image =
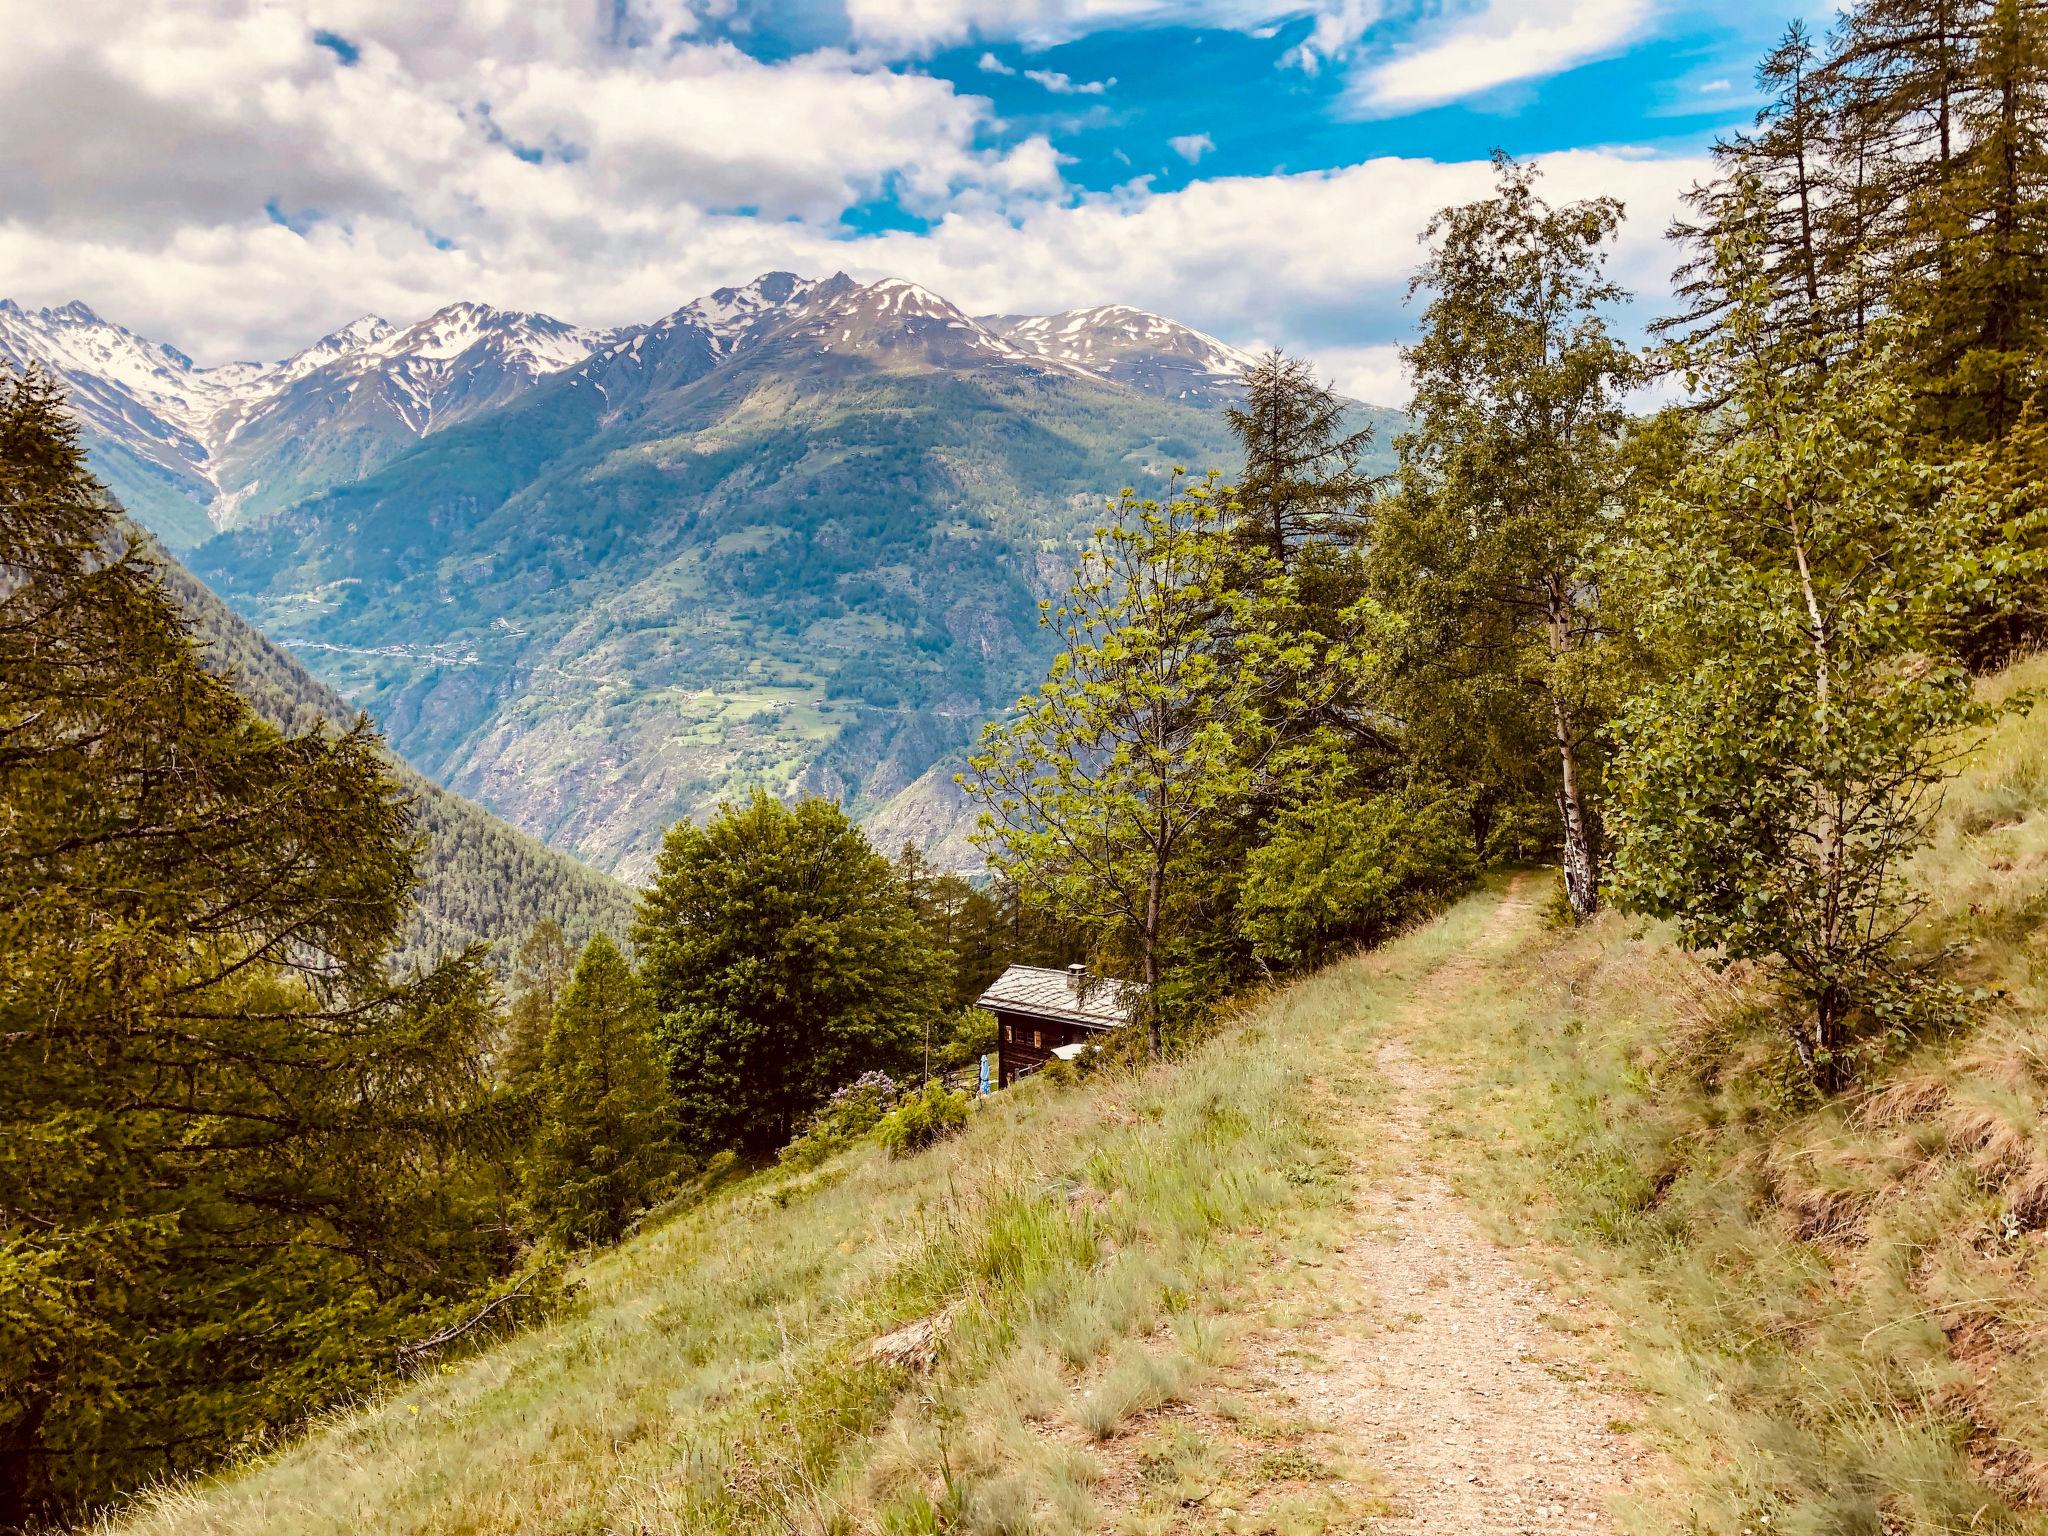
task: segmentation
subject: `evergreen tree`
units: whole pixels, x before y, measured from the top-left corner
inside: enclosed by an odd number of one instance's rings
[[[410,916],[416,844],[410,812],[369,729],[290,736],[266,724],[200,661],[154,569],[109,513],[54,390],[35,376],[0,383],[0,1524],[60,1515],[261,1437],[421,1356],[453,1317],[487,1294],[508,1261],[502,1235],[471,1219],[491,1197],[483,1069],[494,1020],[481,948],[403,977],[386,970]]]
[[[681,822],[667,832],[634,934],[686,1137],[698,1151],[730,1147],[761,1155],[786,1144],[834,1089],[873,1069],[899,1074],[915,1067],[927,1017],[944,1012],[945,956],[919,927],[900,879],[835,804],[813,797],[792,808],[759,793],[745,806],[726,805],[704,828]]]
[[[1497,155],[1498,190],[1492,198],[1441,212],[1429,228],[1437,243],[1413,284],[1431,295],[1420,339],[1404,353],[1416,384],[1413,429],[1399,440],[1400,490],[1378,513],[1372,558],[1377,588],[1406,624],[1402,647],[1405,709],[1426,738],[1481,734],[1516,745],[1509,758],[1553,765],[1547,781],[1561,821],[1566,886],[1573,912],[1585,917],[1597,904],[1598,873],[1588,769],[1611,687],[1593,589],[1584,583],[1584,556],[1619,488],[1620,392],[1638,375],[1634,358],[1606,329],[1600,311],[1622,295],[1604,273],[1605,248],[1621,220],[1621,205],[1607,198],[1552,209],[1535,191],[1535,172]]]
[[[1308,363],[1271,349],[1244,373],[1244,404],[1227,408],[1227,421],[1244,452],[1244,466],[1236,487],[1239,538],[1267,555],[1275,568],[1286,571],[1298,547],[1312,539],[1355,539],[1362,535],[1364,505],[1374,490],[1374,481],[1359,470],[1359,460],[1372,439],[1371,428],[1345,432],[1346,404],[1322,383]]]
[[[521,1170],[527,1202],[547,1234],[564,1245],[612,1242],[663,1192],[677,1169],[675,1110],[654,1042],[652,1003],[614,943],[601,933],[586,946],[552,1016],[539,1072],[540,1123]]]
[[[563,992],[578,960],[559,921],[545,917],[536,923],[522,942],[517,955],[504,1046],[498,1065],[499,1082],[516,1095],[533,1085],[542,1065],[547,1037]]]

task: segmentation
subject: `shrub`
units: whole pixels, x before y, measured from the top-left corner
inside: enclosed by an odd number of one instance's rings
[[[902,1091],[886,1072],[870,1071],[836,1091],[813,1117],[803,1134],[787,1145],[779,1155],[782,1163],[800,1168],[815,1167],[826,1158],[874,1129],[898,1103]]]
[[[950,1092],[934,1080],[918,1092],[908,1096],[880,1121],[875,1134],[892,1156],[901,1157],[922,1149],[963,1129],[968,1117],[970,1097],[963,1092]]]

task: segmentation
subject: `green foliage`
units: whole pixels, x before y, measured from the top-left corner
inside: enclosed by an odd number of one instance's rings
[[[1245,556],[1232,545],[1214,476],[1153,502],[1126,491],[1082,557],[1067,599],[1045,615],[1064,640],[1046,681],[1006,722],[990,725],[962,783],[987,806],[981,837],[994,865],[1063,919],[1085,927],[1103,949],[1134,969],[1146,985],[1149,1038],[1156,1055],[1162,1044],[1162,983],[1172,954],[1195,936],[1217,839],[1239,819],[1246,804],[1314,775],[1334,750],[1331,731],[1319,722],[1370,666],[1378,614],[1365,602],[1348,609],[1334,636],[1290,628],[1292,582],[1261,568],[1248,591],[1241,579]]]
[[[960,1131],[966,1125],[970,1110],[970,1097],[964,1092],[949,1091],[935,1079],[916,1092],[908,1095],[878,1123],[875,1129],[876,1138],[892,1157],[908,1156]]]
[[[1416,380],[1415,426],[1395,443],[1401,458],[1397,492],[1377,511],[1372,556],[1375,589],[1402,619],[1400,713],[1412,723],[1410,749],[1440,778],[1492,783],[1515,799],[1537,792],[1561,809],[1565,869],[1575,912],[1585,916],[1597,900],[1596,741],[1617,684],[1595,591],[1586,587],[1580,567],[1619,487],[1620,393],[1638,377],[1637,361],[1607,330],[1602,312],[1623,294],[1604,273],[1605,254],[1621,219],[1620,203],[1607,197],[1553,208],[1535,192],[1535,172],[1498,155],[1495,195],[1439,214],[1429,231],[1438,241],[1411,286],[1431,295],[1420,339],[1403,353]]]
[[[999,1042],[999,1026],[994,1014],[980,1006],[960,1009],[936,1056],[941,1068],[957,1068],[972,1065],[985,1055],[996,1050]]]
[[[558,922],[545,918],[534,925],[521,944],[517,954],[503,1047],[496,1065],[499,1083],[514,1095],[523,1096],[534,1089],[540,1079],[548,1037],[562,996],[576,967],[578,957]]]
[[[1357,538],[1363,530],[1362,514],[1376,483],[1360,466],[1374,433],[1370,424],[1346,431],[1347,404],[1321,383],[1308,363],[1268,350],[1244,373],[1244,402],[1224,413],[1246,466],[1236,485],[1237,537],[1265,555],[1275,569],[1285,570],[1299,547],[1311,541]]]
[[[614,1242],[643,1210],[662,1195],[677,1169],[674,1108],[652,1038],[653,1012],[649,998],[615,945],[601,934],[588,943],[554,1011],[539,1072],[540,1121],[521,1170],[526,1201],[548,1235],[564,1245]]]
[[[836,1087],[868,1070],[901,1071],[914,1065],[928,1020],[936,1022],[943,1008],[946,960],[920,928],[897,873],[833,804],[813,797],[791,807],[759,794],[743,806],[728,805],[704,827],[679,822],[667,835],[634,932],[644,978],[660,1016],[657,1035],[667,1059],[686,1136],[699,1151],[731,1146],[763,1154],[779,1148]]]
[[[265,723],[201,661],[156,568],[106,511],[55,393],[34,377],[0,383],[0,1342],[0,1525],[59,1515],[261,1439],[474,1331],[456,1319],[514,1315],[488,1300],[518,1256],[492,1212],[502,1192],[483,1064],[496,1025],[479,948],[404,974],[389,967],[411,907],[416,849],[408,804],[368,726],[288,735]]]
[[[1616,728],[1614,889],[1630,907],[1675,919],[1682,940],[1729,960],[1763,960],[1775,967],[1800,1010],[1790,1034],[1816,1084],[1833,1088],[1847,1079],[1850,1036],[1856,1021],[1903,1024],[1907,1008],[1898,942],[1920,905],[1905,863],[1924,839],[1948,771],[1984,714],[1965,671],[1940,645],[1947,619],[1981,560],[1977,511],[1945,495],[1905,443],[1908,397],[1881,354],[1862,364],[1804,369],[1801,348],[1774,349],[1766,308],[1759,300],[1735,315],[1726,348],[1700,362],[1732,405],[1720,440],[1644,506],[1614,564],[1640,592],[1640,617],[1666,650],[1669,675],[1634,698]],[[1725,286],[1738,295],[1761,295],[1765,279],[1751,237],[1724,241]]]
[[[801,1136],[780,1151],[780,1162],[799,1169],[813,1168],[838,1151],[871,1132],[896,1105],[902,1094],[894,1080],[885,1073],[873,1070],[841,1088],[818,1110]]]
[[[1416,789],[1349,799],[1330,784],[1322,796],[1282,811],[1247,861],[1238,921],[1260,960],[1280,968],[1317,967],[1347,948],[1379,942],[1407,920],[1436,908],[1472,883],[1480,868],[1471,837],[1469,797],[1440,789]]]

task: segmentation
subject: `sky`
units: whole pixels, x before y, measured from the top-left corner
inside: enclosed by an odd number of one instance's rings
[[[1553,200],[1612,193],[1629,211],[1613,269],[1638,296],[1622,323],[1636,328],[1659,307],[1674,261],[1661,235],[1714,140],[1754,114],[1753,63],[1796,14],[1824,23],[1825,11],[1759,0],[475,0],[1,0],[0,104],[0,295],[33,306],[81,299],[104,316],[210,363],[282,357],[365,312],[405,323],[458,299],[538,310],[591,326],[651,320],[712,289],[774,270],[912,278],[974,312],[1036,313],[1117,301],[1155,310],[1247,348],[1276,345],[1307,355],[1347,394],[1387,404],[1405,399],[1397,348],[1415,319],[1404,293],[1431,212],[1485,193],[1492,150],[1538,159]]]

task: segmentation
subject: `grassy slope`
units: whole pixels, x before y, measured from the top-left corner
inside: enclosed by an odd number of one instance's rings
[[[1500,1230],[1594,1304],[1559,1322],[1604,1349],[1588,1317],[1617,1316],[1651,1429],[1671,1460],[1623,1522],[1634,1532],[2042,1533],[2048,1377],[2048,1150],[2039,919],[2048,900],[2048,720],[2013,719],[1971,763],[1925,864],[1939,895],[1927,939],[1968,942],[1967,969],[2010,994],[1965,1035],[1904,1052],[1845,1104],[1808,1107],[1770,1087],[1778,1050],[1751,994],[1674,953],[1655,931],[1610,915],[1574,934],[1522,920],[1450,989],[1418,985],[1480,934],[1500,894],[1490,889],[1380,953],[1332,969],[1250,1010],[1245,1023],[1180,1066],[1063,1092],[1031,1084],[982,1110],[961,1140],[899,1164],[863,1148],[811,1175],[766,1174],[738,1183],[592,1263],[575,1312],[337,1423],[243,1476],[168,1496],[125,1527],[150,1532],[1064,1530],[1315,1532],[1369,1528],[1378,1482],[1325,1432],[1246,1394],[1247,1367],[1295,1319],[1329,1305],[1318,1256],[1342,1240],[1348,1181],[1373,1175],[1374,1045],[1395,1031],[1444,1072],[1436,1155]],[[933,1373],[862,1361],[867,1340],[934,1314],[951,1321]],[[2048,682],[2037,663],[2008,682]]]

